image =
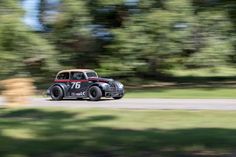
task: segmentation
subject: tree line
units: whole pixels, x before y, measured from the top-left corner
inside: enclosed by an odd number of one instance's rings
[[[177,67],[192,69],[220,66],[234,66],[236,61],[236,2],[229,0],[200,0],[136,0],[130,1],[116,0],[112,1],[106,0],[61,0],[56,3],[53,3],[47,0],[42,0],[39,7],[40,13],[39,19],[44,29],[35,31],[21,21],[24,13],[20,5],[19,0],[9,0],[7,1],[0,1],[0,53],[1,79],[17,75],[33,76],[40,82],[45,77],[50,77],[57,71],[61,69],[76,68],[90,68],[95,69],[101,74],[105,76],[124,77],[145,77],[158,78],[159,76],[166,75],[166,70]]]

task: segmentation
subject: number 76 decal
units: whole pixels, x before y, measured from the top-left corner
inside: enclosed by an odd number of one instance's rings
[[[72,88],[79,89],[80,87],[80,82],[72,82],[72,84],[71,88],[74,89]]]

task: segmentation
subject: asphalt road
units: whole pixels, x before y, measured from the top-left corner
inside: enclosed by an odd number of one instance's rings
[[[71,100],[53,101],[49,98],[31,98],[31,103],[24,106],[27,107],[55,107],[78,108],[105,108],[112,109],[116,108],[121,109],[142,109],[153,110],[164,109],[168,110],[172,109],[189,110],[236,110],[236,99],[147,99],[139,98],[133,99],[129,98],[125,98],[118,100],[108,99],[104,99],[100,101],[94,102],[87,100]],[[0,97],[0,106],[4,106],[4,99]]]

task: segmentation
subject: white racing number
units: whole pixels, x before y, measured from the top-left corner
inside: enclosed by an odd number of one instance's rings
[[[74,89],[72,88],[79,89],[80,87],[80,82],[72,82],[72,84],[71,88]]]

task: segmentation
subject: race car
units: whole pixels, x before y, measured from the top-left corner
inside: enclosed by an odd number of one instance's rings
[[[54,100],[61,100],[64,98],[75,98],[79,99],[88,98],[93,101],[97,101],[101,99],[101,97],[104,97],[118,99],[122,98],[124,95],[124,85],[118,81],[112,80],[114,79],[102,78],[98,77],[97,73],[93,70],[87,69],[71,69],[69,70],[63,70],[57,73],[56,77],[53,84],[47,89],[47,95],[52,96],[50,97]]]

